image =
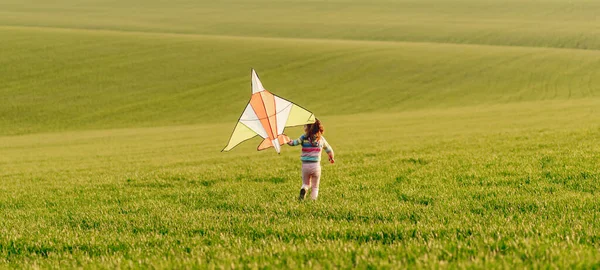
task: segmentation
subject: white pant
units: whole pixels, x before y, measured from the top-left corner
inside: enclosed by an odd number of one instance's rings
[[[302,174],[303,186],[315,188],[319,188],[320,179],[321,173],[321,167],[319,162],[306,162],[302,163]]]

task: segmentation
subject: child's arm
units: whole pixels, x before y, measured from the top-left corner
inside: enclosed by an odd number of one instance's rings
[[[301,135],[298,139],[289,141],[287,144],[291,146],[296,146],[300,144],[301,144],[304,139],[304,135]]]
[[[324,137],[322,137],[323,141],[323,147],[325,151],[328,155],[329,157],[329,161],[332,163],[334,163],[334,152],[332,148],[328,143]]]

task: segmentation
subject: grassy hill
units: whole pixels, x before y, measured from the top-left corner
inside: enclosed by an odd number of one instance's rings
[[[295,0],[275,1],[271,0],[245,1],[236,0],[208,1],[179,0],[166,2],[158,0],[92,1],[61,0],[50,2],[39,0],[7,0],[0,2],[0,24],[5,25],[77,28],[172,33],[189,33],[219,35],[275,37],[377,40],[402,41],[422,41],[446,43],[461,43],[594,49],[600,49],[600,41],[597,11],[600,7],[600,3],[592,0],[510,0],[506,1],[484,0],[375,0],[371,1],[353,0],[324,1],[320,0],[303,1]]]
[[[597,195],[600,190],[600,95],[600,33],[597,2],[581,0],[509,1],[473,0],[377,1],[211,1],[3,0],[0,9],[0,268],[221,268],[225,267],[324,268],[495,268],[598,267],[600,242]],[[324,164],[319,201],[299,203],[295,200],[300,183],[299,149],[286,147],[280,156],[271,150],[256,153],[257,137],[228,153],[220,153],[250,95],[250,68],[256,68],[266,89],[303,105],[324,121],[328,140],[336,151],[336,165]],[[291,138],[301,134],[300,128],[288,129]]]
[[[231,37],[47,28],[0,27],[0,35],[5,42],[1,45],[0,57],[4,72],[0,76],[0,94],[6,102],[0,108],[0,134],[16,134],[65,130],[212,123],[235,120],[249,98],[249,67],[257,68],[268,90],[306,106],[320,116],[474,106],[541,100],[566,100],[596,98],[600,90],[600,51],[588,50],[422,43],[357,41],[274,38]]]

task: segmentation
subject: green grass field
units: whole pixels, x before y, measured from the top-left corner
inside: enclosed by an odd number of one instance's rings
[[[450,0],[220,1],[0,0],[0,268],[545,268],[600,268],[600,20],[600,2],[588,0]],[[250,68],[256,68],[266,89],[306,107],[323,120],[328,140],[336,151],[336,165],[324,164],[319,200],[299,203],[296,199],[300,184],[299,148],[284,147],[281,156],[272,150],[255,152],[260,140],[255,138],[226,153],[220,153],[250,96]],[[301,135],[300,127],[286,131],[292,138]]]

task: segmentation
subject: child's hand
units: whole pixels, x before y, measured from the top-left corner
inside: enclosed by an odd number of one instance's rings
[[[290,141],[286,143],[289,144],[287,145],[293,146],[293,141]]]
[[[329,160],[331,164],[334,164],[335,162],[333,157],[329,157]]]

